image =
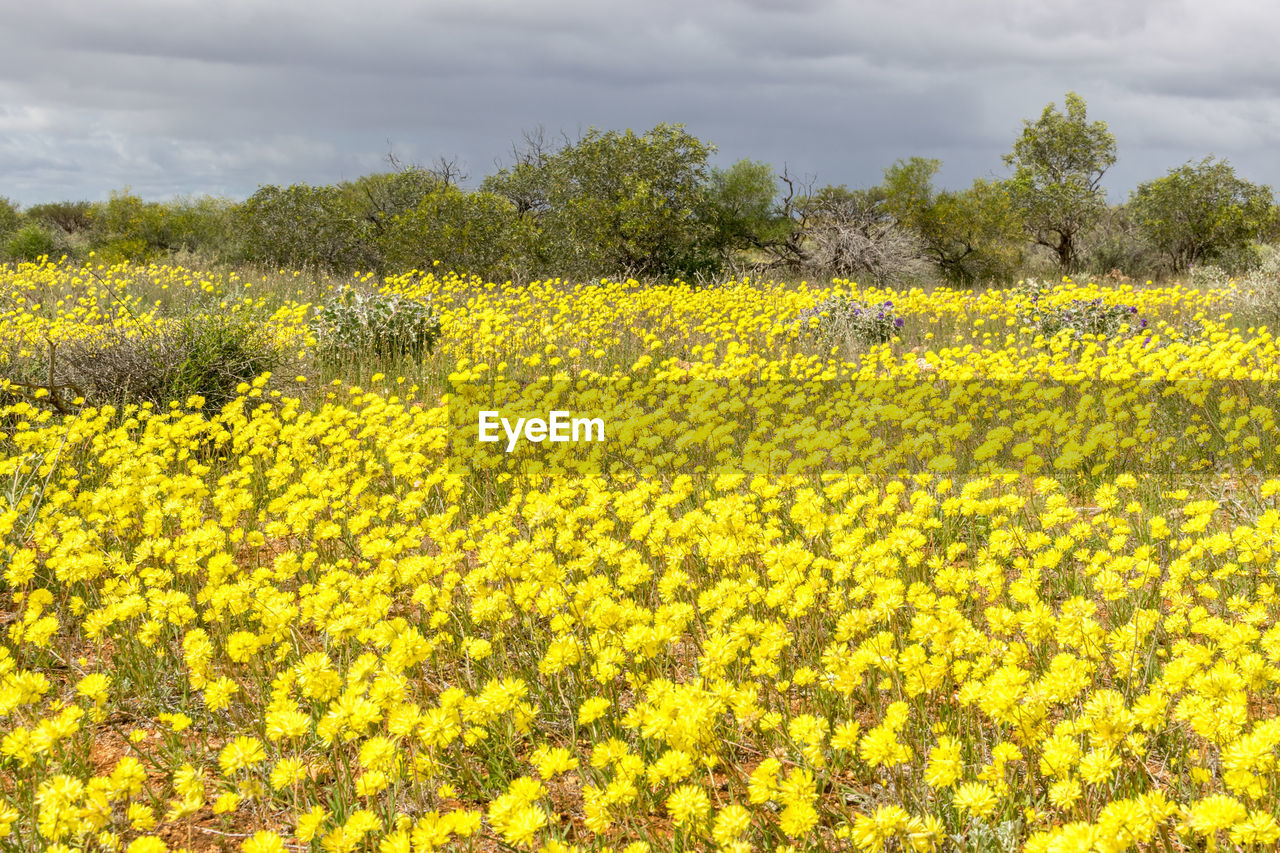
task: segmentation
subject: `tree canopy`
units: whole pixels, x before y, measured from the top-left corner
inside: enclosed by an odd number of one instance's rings
[[[1200,262],[1247,249],[1250,243],[1261,239],[1277,217],[1270,186],[1254,184],[1239,178],[1226,160],[1215,160],[1211,155],[1196,163],[1189,162],[1171,170],[1163,177],[1141,184],[1133,193],[1130,206],[1137,225],[1143,234],[1167,259],[1173,272],[1181,272]]]
[[[1116,141],[1104,121],[1087,121],[1085,100],[1074,92],[1068,92],[1065,99],[1066,113],[1060,112],[1054,103],[1047,105],[1037,121],[1025,120],[1022,132],[1003,161],[1015,171],[1008,183],[1011,201],[1032,241],[1054,251],[1063,273],[1076,269],[1079,260],[1078,236],[1098,220],[1105,208],[1105,194],[1100,183],[1103,176],[1116,161]]]

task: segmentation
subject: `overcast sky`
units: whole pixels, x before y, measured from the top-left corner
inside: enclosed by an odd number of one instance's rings
[[[408,163],[455,156],[477,184],[528,127],[576,135],[589,127],[644,130],[660,122],[684,122],[690,132],[718,146],[718,164],[749,156],[831,183],[869,186],[898,157],[918,155],[942,159],[941,182],[952,187],[1007,173],[1000,160],[1027,119],[1075,89],[1087,100],[1090,117],[1106,120],[1117,139],[1119,161],[1105,181],[1112,200],[1185,160],[1211,154],[1229,158],[1243,178],[1280,185],[1280,5],[1271,0],[827,0],[648,0],[618,4],[601,0],[285,0],[0,0],[0,194],[24,204],[71,198],[99,199],[126,185],[148,199],[202,192],[244,197],[262,183],[333,182],[384,168],[388,143]]]

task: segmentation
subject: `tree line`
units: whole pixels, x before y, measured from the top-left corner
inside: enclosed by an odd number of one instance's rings
[[[749,159],[721,168],[709,162],[715,148],[676,124],[661,124],[646,132],[589,130],[579,138],[551,141],[541,132],[528,133],[512,150],[511,162],[469,189],[455,161],[415,167],[389,157],[391,169],[351,181],[326,185],[263,186],[243,202],[202,196],[153,203],[128,192],[115,192],[104,202],[61,202],[20,208],[0,198],[0,245],[7,260],[93,253],[105,262],[147,260],[184,251],[209,261],[343,272],[359,270],[387,273],[438,266],[500,280],[554,276],[689,279],[746,270],[855,276],[887,284],[938,279],[959,285],[1007,281],[1030,270],[1111,272],[1137,276],[1179,274],[1206,262],[1240,272],[1258,263],[1261,246],[1280,237],[1273,189],[1241,179],[1226,160],[1209,157],[1181,165],[1137,187],[1124,202],[1109,205],[1100,181],[1116,160],[1116,141],[1105,122],[1089,119],[1083,98],[1068,92],[1062,111],[1051,102],[1037,119],[1027,119],[1003,160],[1010,173],[1005,180],[978,179],[962,191],[937,187],[938,160],[912,157],[890,164],[878,185],[865,188],[824,185]]]

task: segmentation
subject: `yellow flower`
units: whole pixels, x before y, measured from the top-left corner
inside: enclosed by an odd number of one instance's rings
[[[953,804],[960,811],[978,819],[985,819],[994,812],[999,802],[995,794],[989,786],[981,782],[972,782],[959,785],[953,793]]]
[[[135,839],[127,847],[125,853],[168,853],[168,848],[164,841],[158,838],[148,836]]]
[[[1233,825],[1230,834],[1231,840],[1237,844],[1253,846],[1262,845],[1275,845],[1280,839],[1280,823],[1269,813],[1262,811],[1252,811],[1246,818]]]
[[[310,843],[321,827],[330,818],[330,813],[323,807],[317,805],[307,812],[298,816],[296,821],[295,834],[299,840],[305,843]]]
[[[1187,811],[1185,819],[1186,826],[1192,831],[1201,836],[1207,838],[1215,836],[1218,832],[1230,829],[1233,825],[1244,822],[1248,816],[1248,811],[1240,802],[1233,798],[1222,794],[1213,794],[1192,804]]]
[[[539,775],[545,780],[579,767],[579,763],[569,750],[561,747],[554,748],[544,745],[537,748],[531,757],[531,761],[534,765]]]
[[[156,824],[156,817],[151,807],[142,803],[129,803],[126,813],[126,818],[134,829],[145,831],[152,829]]]
[[[578,719],[579,725],[588,725],[601,717],[611,706],[611,702],[606,697],[591,697],[583,702],[579,708]]]
[[[718,811],[715,818],[712,836],[718,845],[725,846],[738,839],[749,830],[751,823],[751,814],[744,806],[737,804],[729,804]]]
[[[925,772],[925,780],[928,785],[936,790],[942,790],[951,787],[959,780],[962,770],[961,747],[959,741],[954,737],[943,735],[936,746],[931,750]]]
[[[219,765],[224,775],[229,776],[239,770],[251,767],[264,760],[266,756],[262,743],[256,738],[249,736],[238,736],[223,747],[219,754]]]
[[[710,799],[701,787],[691,784],[679,786],[667,799],[666,808],[676,826],[687,829],[696,829],[704,823],[711,809]]]
[[[18,811],[1,799],[0,801],[0,838],[6,838],[11,832],[12,826],[19,816]]]

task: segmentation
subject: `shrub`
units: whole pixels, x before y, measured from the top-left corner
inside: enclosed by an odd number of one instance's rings
[[[1087,299],[1075,299],[1061,304],[1051,305],[1042,300],[1046,288],[1032,280],[1026,289],[1029,295],[1030,307],[1021,317],[1022,324],[1047,338],[1067,330],[1077,339],[1087,334],[1103,337],[1111,337],[1126,331],[1133,333],[1147,328],[1147,319],[1139,317],[1137,307],[1120,303],[1109,303],[1101,298]]]
[[[22,222],[22,216],[15,204],[7,198],[0,196],[0,239],[6,238],[17,230]]]
[[[139,237],[114,239],[97,245],[96,250],[96,256],[100,262],[110,265],[125,263],[145,264],[157,258],[160,253],[143,238]]]
[[[1206,157],[1198,163],[1189,162],[1170,171],[1165,177],[1141,184],[1133,193],[1131,203],[1136,224],[1150,243],[1158,248],[1168,261],[1174,273],[1179,273],[1209,260],[1234,272],[1240,272],[1257,263],[1250,243],[1275,224],[1277,214],[1271,188],[1238,178],[1228,161]]]
[[[199,395],[209,408],[220,408],[237,396],[237,387],[277,368],[286,360],[285,351],[255,319],[239,315],[204,313],[190,315],[139,331],[114,328],[91,339],[68,345],[59,352],[72,377],[94,402],[150,402],[159,406]]]
[[[411,208],[384,221],[377,242],[388,269],[430,269],[437,260],[446,269],[503,280],[527,269],[532,255],[533,222],[518,216],[513,205],[505,198],[485,191],[467,192],[454,187],[441,185],[425,195]]]
[[[374,223],[367,217],[364,205],[341,187],[297,184],[282,188],[272,185],[261,187],[237,208],[236,219],[241,251],[246,261],[280,267],[341,271],[376,269],[381,264],[372,237]]]
[[[1191,285],[1196,288],[1201,289],[1221,288],[1226,286],[1231,276],[1227,270],[1216,264],[1197,264],[1189,269],[1188,276]]]
[[[836,295],[797,315],[798,326],[825,347],[847,344],[874,345],[892,341],[903,325],[903,320],[897,316],[892,301],[871,305],[843,296]]]
[[[86,201],[64,201],[38,204],[26,208],[24,215],[27,220],[70,234],[89,231],[93,225],[96,208],[93,203]]]
[[[803,246],[797,250],[804,267],[837,276],[869,279],[882,286],[898,286],[911,281],[918,281],[929,274],[930,267],[922,240],[914,230],[905,226],[887,210],[882,188],[852,191],[843,186],[835,187],[828,186],[797,202],[797,235],[801,235]]]
[[[29,224],[20,228],[10,237],[5,246],[5,254],[7,258],[19,261],[36,261],[42,256],[48,256],[53,254],[56,248],[56,243],[52,235],[44,228],[35,224]]]
[[[1248,322],[1272,325],[1280,321],[1280,252],[1272,247],[1263,247],[1259,264],[1235,280],[1233,296],[1233,309]]]
[[[313,326],[318,338],[322,355],[331,358],[345,351],[371,354],[376,357],[389,358],[408,357],[419,358],[432,351],[441,334],[440,320],[429,300],[415,300],[396,294],[362,293],[349,288],[336,299],[322,306]]]

